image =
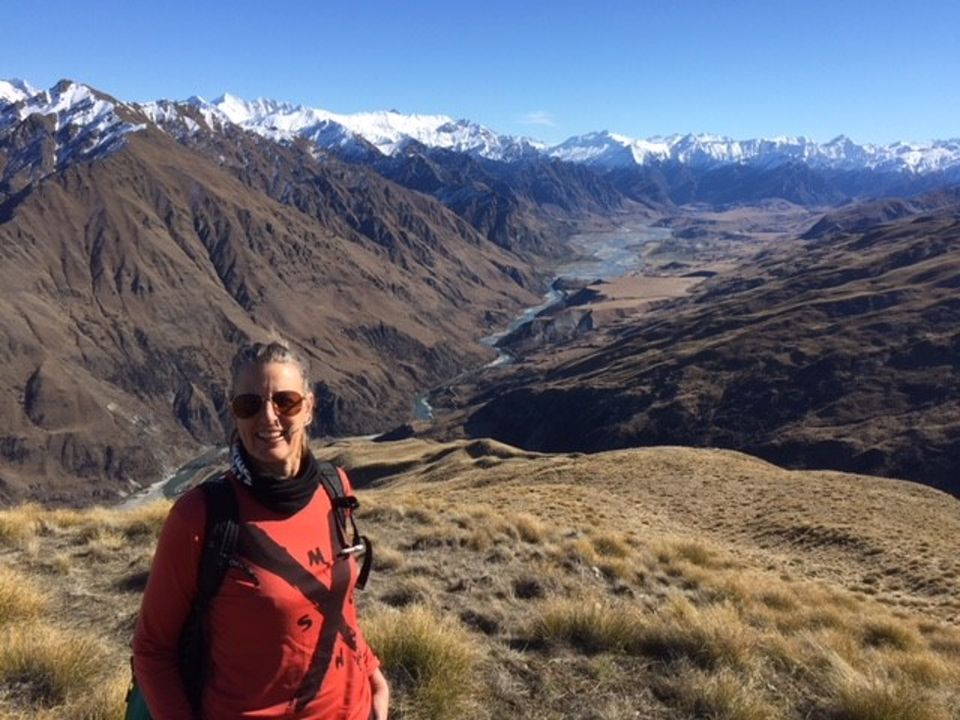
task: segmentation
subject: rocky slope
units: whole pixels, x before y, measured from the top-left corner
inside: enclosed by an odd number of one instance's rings
[[[594,214],[609,215],[630,206],[635,211],[651,208],[650,201],[636,208],[614,186],[585,167],[537,156],[506,162],[477,158],[467,154],[410,144],[402,152],[392,156],[379,156],[367,162],[381,174],[412,189],[427,193],[441,201],[495,243],[509,250],[540,256],[560,255],[565,250],[556,240],[568,233],[570,221]]]

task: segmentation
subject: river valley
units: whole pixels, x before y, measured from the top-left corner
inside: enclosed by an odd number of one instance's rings
[[[538,351],[544,358],[563,355],[564,345],[582,333],[633,320],[660,302],[682,296],[703,279],[743,264],[750,256],[768,245],[794,237],[814,220],[810,211],[777,206],[772,208],[736,209],[725,212],[686,213],[652,224],[649,218],[622,221],[616,228],[585,228],[568,240],[574,256],[552,268],[553,281],[539,303],[522,311],[506,328],[481,340],[498,351],[495,359],[468,370],[412,400],[411,407],[412,421],[419,427],[432,423],[435,405],[449,405],[451,388],[475,383],[488,371],[502,372],[516,360],[518,353]],[[226,463],[221,449],[209,448],[168,477],[126,499],[124,505],[132,505],[160,495],[171,497]],[[561,329],[544,336],[532,331],[533,326]],[[526,332],[534,339],[517,342],[516,338]],[[414,430],[399,428],[395,434],[402,436]],[[585,317],[589,317],[588,323],[578,324]]]

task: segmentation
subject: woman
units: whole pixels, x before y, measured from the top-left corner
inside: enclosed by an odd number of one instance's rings
[[[389,690],[375,655],[369,650],[357,625],[353,593],[358,574],[354,554],[341,552],[329,497],[320,484],[317,464],[309,451],[306,430],[312,420],[315,399],[309,389],[306,363],[282,342],[248,344],[237,353],[232,365],[231,408],[236,427],[232,448],[232,466],[227,475],[239,505],[240,531],[235,553],[222,584],[208,605],[205,622],[208,657],[200,703],[201,720],[233,720],[243,717],[363,720],[387,720]],[[162,528],[133,641],[135,676],[155,720],[196,719],[178,671],[177,651],[181,631],[197,594],[198,566],[204,539],[205,494],[194,488],[176,502]],[[339,472],[345,487],[350,488],[345,473]]]

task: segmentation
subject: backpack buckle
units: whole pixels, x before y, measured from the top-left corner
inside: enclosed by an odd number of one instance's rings
[[[359,502],[355,496],[350,495],[348,496],[341,496],[334,498],[334,505],[339,509],[354,510],[359,507]]]

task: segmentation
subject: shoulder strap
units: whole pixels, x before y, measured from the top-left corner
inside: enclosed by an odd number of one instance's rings
[[[330,462],[318,463],[321,484],[330,500],[336,520],[337,532],[342,555],[364,552],[363,562],[357,580],[357,588],[364,589],[372,565],[373,553],[372,542],[365,536],[360,535],[354,517],[354,511],[360,506],[357,498],[353,495],[349,484],[345,485],[346,475]],[[347,544],[345,536],[348,521],[351,527],[353,536],[351,543]]]
[[[219,589],[229,567],[239,534],[239,513],[235,493],[226,475],[203,482],[201,486],[205,494],[206,506],[206,522],[205,539],[199,568],[198,583],[198,594],[194,605],[204,612],[209,602]]]
[[[236,495],[226,475],[203,482],[200,486],[205,495],[206,521],[203,546],[198,571],[197,595],[181,633],[178,650],[179,668],[186,692],[195,710],[199,708],[200,698],[205,678],[207,659],[207,644],[205,640],[205,622],[208,605],[219,589],[229,567],[239,534],[239,516]]]

